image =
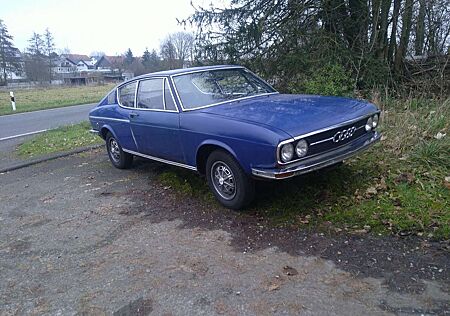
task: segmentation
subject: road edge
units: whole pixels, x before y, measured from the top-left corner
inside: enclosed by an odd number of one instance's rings
[[[77,148],[70,151],[60,152],[40,157],[33,159],[26,160],[19,163],[12,164],[6,167],[0,168],[0,173],[4,173],[12,171],[30,166],[44,162],[72,155],[91,150],[99,148],[105,145],[103,144],[99,144],[97,145],[93,145]]]

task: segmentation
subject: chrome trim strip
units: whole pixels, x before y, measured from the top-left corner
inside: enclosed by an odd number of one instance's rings
[[[244,67],[240,66],[233,66],[229,67],[222,67],[209,69],[199,70],[181,73],[170,76],[174,90],[178,100],[183,112],[186,112],[210,107],[226,103],[243,100],[252,98],[260,96],[266,96],[275,94],[279,94],[279,92],[275,90],[272,86],[256,75]],[[243,69],[252,74],[271,88],[276,91],[274,92],[266,93],[250,96],[223,101],[203,106],[193,108],[185,109],[183,105],[179,94],[176,86],[174,82],[173,77],[175,77],[195,73],[211,71],[222,70],[227,70],[229,69]]]
[[[309,146],[312,146],[322,143],[332,140],[333,140],[333,137],[331,137],[326,139],[325,139],[309,144]]]
[[[134,155],[149,159],[164,163],[176,166],[178,167],[182,167],[190,170],[197,171],[197,169],[196,167],[180,163],[164,159],[148,155],[133,151],[123,148],[122,149],[123,151]]]
[[[277,161],[279,165],[288,165],[295,162],[309,158],[308,156],[287,162],[282,162],[280,158],[280,150],[282,145],[299,140],[306,137],[314,135],[320,133],[349,124],[354,123],[360,120],[365,119],[372,116],[376,114],[380,115],[380,110],[376,111],[376,112],[366,115],[350,120],[324,128],[311,132],[299,135],[281,142],[277,145],[277,149],[276,153]]]
[[[252,168],[252,175],[263,178],[280,180],[281,179],[285,179],[307,173],[330,166],[334,164],[342,161],[349,158],[366,149],[381,139],[381,135],[378,133],[376,131],[374,136],[366,141],[362,146],[354,150],[347,152],[335,157],[309,165],[301,165],[297,167],[291,168],[287,168],[279,170],[263,170],[255,168]],[[332,154],[330,151],[328,155]]]
[[[103,120],[108,120],[113,121],[124,122],[128,123],[131,122],[127,119],[110,118],[108,117],[91,116],[89,116],[89,117],[89,118]]]
[[[246,69],[245,67],[241,66],[230,66],[218,67],[214,68],[212,65],[210,69],[193,70],[193,71],[184,72],[176,74],[170,75],[170,77],[174,77],[189,74],[202,72],[219,70],[232,69]]]
[[[176,112],[179,113],[179,109],[176,101],[172,91],[171,85],[169,83],[169,77],[168,77],[165,79],[167,84],[168,84],[168,89],[170,92],[170,94],[176,109]],[[173,82],[172,83],[173,85]]]

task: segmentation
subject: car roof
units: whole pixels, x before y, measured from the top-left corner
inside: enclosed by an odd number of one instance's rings
[[[133,78],[133,80],[143,78],[155,76],[167,76],[176,75],[193,72],[200,71],[204,71],[217,69],[230,68],[244,68],[244,67],[236,65],[215,65],[213,66],[209,66],[193,67],[189,68],[177,69],[162,71],[141,75]]]

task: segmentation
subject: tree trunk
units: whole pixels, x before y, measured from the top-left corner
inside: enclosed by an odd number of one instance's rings
[[[349,16],[345,25],[345,29],[346,37],[349,43],[350,48],[355,48],[360,49],[364,48],[367,44],[368,39],[367,36],[369,25],[369,14],[368,9],[367,0],[349,0]]]
[[[400,13],[401,4],[401,0],[394,0],[394,4],[392,20],[392,27],[391,31],[389,47],[388,52],[388,61],[392,63],[394,58],[394,54],[396,49],[397,43],[397,32],[398,20]]]
[[[381,0],[372,0],[372,9],[371,7],[372,15],[372,27],[370,43],[371,43],[371,47],[375,47],[374,46],[377,41],[379,34],[379,20],[380,16]]]
[[[387,36],[388,28],[388,21],[389,13],[391,6],[392,0],[382,0],[381,4],[381,8],[379,22],[379,29],[377,53],[378,57],[383,58],[383,59],[386,57],[387,53],[388,40]]]
[[[402,19],[403,24],[401,33],[400,42],[397,51],[395,55],[394,66],[394,71],[398,74],[402,72],[402,67],[404,59],[406,55],[410,37],[413,8],[413,0],[406,0],[405,3],[404,11]]]
[[[425,21],[426,5],[426,1],[424,0],[419,0],[419,6],[420,4],[416,27],[415,30],[415,55],[421,55],[423,54],[424,42],[425,34],[424,36],[425,28]]]

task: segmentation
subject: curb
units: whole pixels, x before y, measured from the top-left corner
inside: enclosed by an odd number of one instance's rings
[[[105,144],[99,144],[97,145],[87,146],[79,148],[69,151],[65,152],[55,153],[50,155],[29,160],[28,160],[5,167],[0,167],[0,173],[3,173],[12,171],[23,168],[43,162],[52,160],[72,155],[83,152],[102,147]]]

